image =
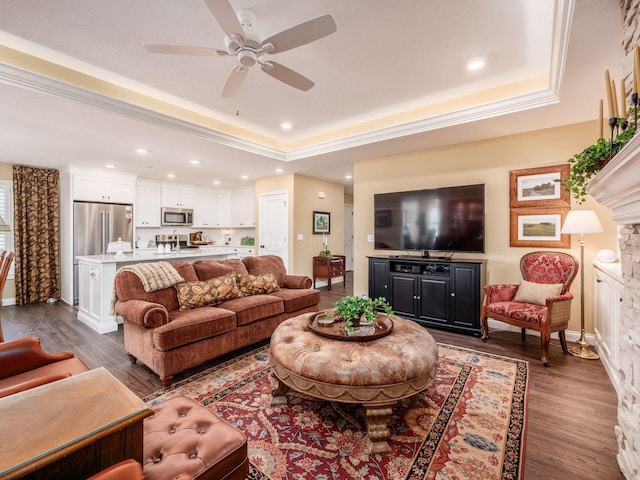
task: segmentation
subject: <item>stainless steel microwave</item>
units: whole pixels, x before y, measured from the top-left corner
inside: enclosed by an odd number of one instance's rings
[[[161,224],[164,226],[192,226],[193,222],[193,209],[173,208],[161,208]]]

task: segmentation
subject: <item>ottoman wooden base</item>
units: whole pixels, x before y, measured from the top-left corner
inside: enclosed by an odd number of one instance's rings
[[[187,473],[195,479],[204,480],[240,480],[245,478],[249,471],[246,436],[237,429],[197,402],[184,396],[178,396],[153,407],[154,414],[144,420],[143,466],[146,480],[158,480],[171,479],[181,473]]]
[[[391,435],[388,422],[393,413],[393,406],[400,400],[421,392],[431,384],[436,375],[438,356],[437,344],[428,331],[414,322],[393,316],[394,328],[390,335],[366,342],[340,341],[316,335],[306,326],[309,313],[284,321],[272,334],[270,349],[274,382],[271,406],[286,403],[286,394],[290,388],[320,399],[337,402],[362,404],[365,410],[368,448],[371,453],[386,453],[391,451],[388,441]]]

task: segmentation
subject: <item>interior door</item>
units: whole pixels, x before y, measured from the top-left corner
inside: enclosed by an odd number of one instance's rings
[[[289,268],[288,261],[288,191],[261,193],[259,199],[259,231],[258,235],[259,245],[259,255],[276,255],[281,257],[288,271]]]
[[[344,244],[345,266],[345,271],[353,271],[354,258],[353,231],[353,205],[344,205]]]

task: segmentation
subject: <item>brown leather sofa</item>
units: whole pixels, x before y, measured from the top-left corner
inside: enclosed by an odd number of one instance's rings
[[[45,353],[41,347],[40,340],[36,337],[26,337],[0,343],[0,398],[22,391],[52,382],[76,374],[89,370],[86,364],[72,353],[67,351],[54,354]]]
[[[317,311],[321,292],[311,288],[312,282],[308,276],[288,275],[281,257],[268,255],[220,261],[214,260],[200,260],[193,263],[177,262],[171,263],[186,283],[151,292],[145,291],[141,279],[132,271],[119,271],[115,277],[116,313],[124,318],[124,345],[132,363],[139,359],[157,374],[165,387],[170,386],[174,375],[219,356],[268,338],[279,324],[286,319],[304,313]],[[199,299],[203,300],[203,305],[193,309]],[[206,295],[193,295],[208,288]],[[188,292],[189,296],[184,295],[183,290]],[[224,291],[219,285],[227,287]]]

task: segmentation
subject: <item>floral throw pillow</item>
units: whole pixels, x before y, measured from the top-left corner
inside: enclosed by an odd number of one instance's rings
[[[229,273],[229,274],[204,281],[186,282],[180,283],[175,286],[177,293],[179,304],[182,311],[205,306],[213,306],[222,302],[240,297],[242,295],[236,281],[236,273]]]
[[[513,301],[517,302],[530,303],[544,306],[546,302],[546,298],[558,295],[561,293],[563,287],[563,283],[555,284],[544,284],[531,282],[524,280],[522,280],[514,296]]]
[[[278,283],[274,274],[272,273],[268,273],[257,275],[243,274],[237,274],[237,283],[239,288],[243,295],[247,296],[259,294],[266,294],[280,290]]]

